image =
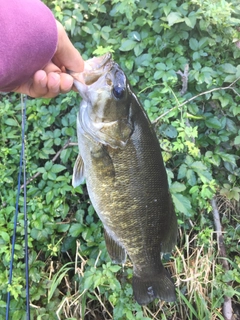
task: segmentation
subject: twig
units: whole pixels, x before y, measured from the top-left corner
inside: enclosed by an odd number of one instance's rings
[[[240,97],[240,94],[232,87],[240,78],[240,77],[237,79],[228,86],[226,87],[222,87],[214,88],[210,90],[203,92],[195,96],[190,98],[181,104],[178,105],[174,107],[167,111],[157,118],[151,123],[155,124],[156,123],[162,118],[172,111],[178,108],[180,108],[182,107],[193,100],[194,100],[199,97],[206,94],[211,93],[215,91],[224,90],[229,90],[229,89],[233,91]]]
[[[226,257],[227,259],[226,252],[222,231],[221,223],[220,221],[220,217],[217,205],[215,198],[211,199],[211,203],[213,210],[213,217],[217,236],[217,240],[219,252],[219,260],[223,267],[223,268],[226,272],[229,271],[229,267]],[[227,296],[224,296],[223,311],[223,316],[225,320],[229,320],[233,319],[233,314],[231,298]]]
[[[94,295],[95,295],[102,306],[104,311],[106,312],[111,319],[113,319],[111,314],[110,313],[107,309],[103,302],[102,301],[99,295],[95,292],[94,291]],[[100,292],[99,288],[97,287],[99,292]]]
[[[176,73],[180,75],[181,76],[182,84],[182,88],[180,92],[180,94],[181,96],[185,94],[187,92],[188,82],[189,65],[187,64],[186,64],[184,69],[184,73],[180,70],[179,69]]]
[[[70,143],[70,138],[67,143],[58,151],[52,159],[51,161],[54,163],[60,155],[63,150],[69,147],[75,146],[79,144],[71,142]],[[26,185],[27,185],[36,178],[43,173],[38,172],[35,174],[26,181]],[[25,185],[21,185],[21,190],[24,186]]]

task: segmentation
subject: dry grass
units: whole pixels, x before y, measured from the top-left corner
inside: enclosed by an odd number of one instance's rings
[[[192,237],[186,236],[185,246],[181,248],[176,247],[173,260],[166,265],[175,278],[178,296],[177,303],[168,303],[160,301],[154,305],[142,307],[144,316],[153,319],[169,319],[173,320],[196,319],[201,319],[197,317],[202,314],[207,319],[206,314],[211,314],[211,320],[219,319],[219,309],[216,315],[211,311],[212,305],[212,299],[211,294],[213,287],[214,278],[216,266],[215,259],[216,261],[215,245],[213,239],[207,248],[203,245],[196,248],[197,236]],[[100,291],[96,289],[92,294],[94,299],[89,298],[86,291],[80,292],[79,283],[75,282],[74,287],[70,290],[71,286],[67,274],[64,278],[66,285],[69,289],[69,294],[63,298],[56,313],[59,320],[70,318],[90,320],[90,319],[101,320],[108,320],[113,319],[112,311],[113,307],[105,298],[101,296]],[[79,253],[77,249],[75,260],[75,274],[81,279],[84,275],[86,261]],[[79,243],[77,245],[79,250]]]
[[[176,303],[168,303],[161,301],[156,302],[150,305],[142,307],[143,316],[149,319],[156,320],[224,320],[221,309],[223,296],[219,287],[217,276],[222,273],[221,266],[217,263],[218,249],[215,237],[215,232],[212,231],[207,240],[202,242],[199,241],[199,236],[195,230],[187,234],[180,234],[180,246],[176,247],[173,253],[173,259],[165,265],[173,276],[175,281],[178,299]],[[62,300],[57,311],[58,320],[73,318],[79,320],[109,320],[113,319],[113,306],[100,291],[98,287],[93,291],[89,292],[81,290],[81,280],[84,275],[87,261],[79,253],[80,244],[78,242],[74,264],[74,273],[80,281],[74,282],[74,286],[70,281],[68,275],[64,277],[65,285],[69,290]],[[236,208],[221,200],[222,204],[221,210],[222,214],[228,215],[228,218],[235,219],[232,212],[238,215]],[[95,263],[96,266],[99,256],[98,256]],[[130,319],[135,319],[133,311],[133,318]]]

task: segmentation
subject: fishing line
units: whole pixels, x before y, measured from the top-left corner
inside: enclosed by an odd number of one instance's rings
[[[26,320],[30,320],[30,310],[29,287],[29,276],[28,259],[28,227],[27,214],[26,183],[26,172],[25,149],[25,133],[26,111],[26,107],[27,97],[22,95],[21,94],[22,114],[22,119],[21,150],[19,167],[18,182],[15,211],[14,221],[14,225],[12,241],[12,247],[11,254],[9,275],[8,286],[12,285],[12,279],[14,258],[16,235],[18,217],[19,207],[19,200],[21,188],[21,180],[22,170],[23,168],[24,191],[24,223],[25,261],[26,290]],[[10,302],[11,296],[8,290],[7,297],[6,316],[5,320],[9,320]]]

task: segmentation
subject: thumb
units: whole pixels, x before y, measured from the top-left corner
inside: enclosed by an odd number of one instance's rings
[[[58,39],[57,48],[55,53],[52,59],[53,63],[56,64],[61,70],[63,66],[64,67],[75,72],[82,72],[84,68],[84,61],[81,56],[77,49],[75,48],[68,37],[66,32],[65,32],[64,28],[60,22],[56,21],[58,33]]]

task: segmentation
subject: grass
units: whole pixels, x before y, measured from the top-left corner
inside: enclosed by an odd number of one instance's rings
[[[80,243],[78,241],[75,259],[69,263],[59,268],[52,273],[48,299],[54,299],[54,292],[57,287],[62,298],[61,302],[56,313],[58,320],[67,319],[84,320],[109,320],[114,319],[129,320],[133,319],[172,320],[224,320],[222,313],[222,306],[224,298],[224,291],[227,285],[220,281],[224,272],[221,265],[218,260],[218,248],[214,230],[209,229],[206,234],[196,231],[194,228],[187,234],[179,228],[180,234],[178,245],[173,252],[173,258],[164,265],[172,274],[176,285],[177,299],[176,303],[168,303],[156,300],[151,305],[140,307],[132,300],[131,281],[131,274],[132,266],[129,259],[123,269],[122,267],[116,274],[109,274],[109,280],[106,282],[98,280],[98,285],[84,288],[84,280],[89,270],[89,263],[87,259],[81,255]],[[100,277],[102,280],[104,276],[104,266],[101,274],[101,251],[99,251],[98,257],[92,263],[92,271],[96,270],[96,275],[99,271]],[[117,278],[121,284],[121,289],[115,291],[108,287],[108,282],[112,281],[112,277]],[[115,310],[123,308],[129,309],[129,314],[123,313],[122,319],[118,317]],[[235,210],[235,217],[231,216],[231,219],[238,219],[238,215]],[[230,218],[229,211],[224,212]],[[61,293],[60,286],[65,288]],[[69,276],[70,268],[73,275]],[[115,301],[112,297],[116,294]],[[93,282],[97,280],[93,278]]]
[[[213,239],[207,247],[203,244],[200,246],[195,246],[198,240],[196,235],[190,235],[185,237],[185,243],[181,248],[177,247],[174,252],[173,260],[166,265],[175,278],[178,301],[170,304],[162,301],[155,301],[155,305],[147,306],[142,307],[143,316],[149,319],[196,320],[196,319],[223,320],[220,314],[221,308],[216,307],[220,301],[213,302],[215,275],[217,266],[216,261],[215,243]],[[51,299],[56,288],[62,281],[68,289],[67,294],[64,295],[56,313],[58,320],[65,319],[93,319],[106,320],[113,319],[113,313],[114,305],[107,300],[106,296],[101,294],[101,290],[98,286],[93,290],[82,290],[81,285],[84,274],[87,261],[79,254],[79,244],[78,242],[74,266],[74,278],[77,280],[73,282],[69,279],[68,272],[71,268],[68,264],[60,268],[53,276],[51,280],[52,284],[50,289],[48,298]],[[97,266],[98,261],[95,261],[95,266]]]

